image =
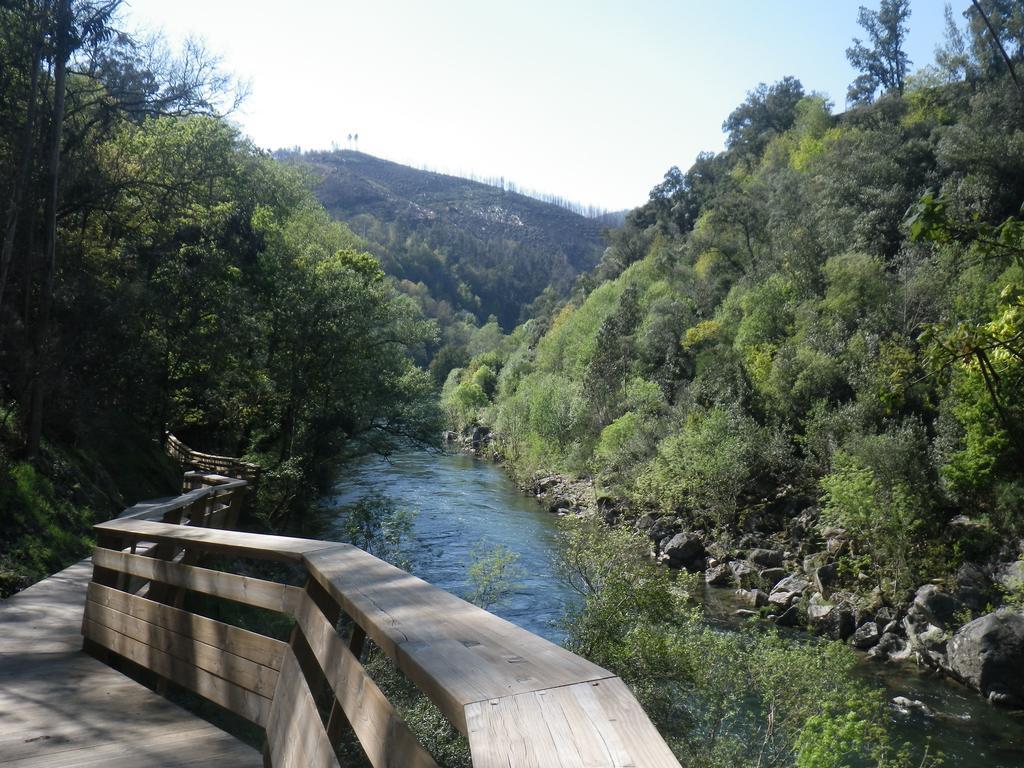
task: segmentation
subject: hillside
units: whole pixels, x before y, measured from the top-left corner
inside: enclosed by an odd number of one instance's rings
[[[603,223],[550,203],[471,180],[413,168],[358,152],[345,150],[332,152],[309,152],[300,156],[318,177],[317,196],[333,217],[345,222],[372,244],[386,271],[409,284],[405,291],[416,296],[426,289],[428,314],[440,314],[430,301],[447,303],[439,312],[467,310],[483,323],[492,314],[506,330],[522,319],[523,310],[550,285],[560,294],[566,294],[578,274],[594,268],[601,254]],[[279,160],[300,161],[297,154],[278,153]]]
[[[556,472],[593,481],[608,519],[623,519],[650,538],[654,553],[668,565],[705,572],[708,583],[771,591],[778,580],[748,578],[762,552],[770,552],[776,577],[792,576],[793,594],[772,592],[769,616],[845,640],[858,628],[852,616],[883,617],[885,625],[868,623],[859,645],[880,658],[916,655],[923,662],[972,683],[953,650],[996,606],[1021,606],[1024,586],[1024,223],[1019,202],[1024,198],[1024,98],[1007,76],[970,86],[924,79],[838,116],[793,78],[757,89],[727,118],[727,150],[702,156],[686,173],[675,168],[615,233],[593,278],[553,317],[538,316],[449,376],[442,398],[453,429],[489,427],[495,448],[526,482]],[[933,592],[956,609],[938,625],[923,612]],[[1024,689],[982,689],[1003,702],[1024,702]]]

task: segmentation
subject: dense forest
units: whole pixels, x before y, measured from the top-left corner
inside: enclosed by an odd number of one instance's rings
[[[176,471],[161,459],[160,439],[168,429],[210,451],[249,456],[269,469],[260,511],[272,519],[311,499],[315,479],[332,474],[337,459],[366,449],[384,450],[397,439],[435,440],[439,425],[430,376],[413,364],[409,351],[433,342],[437,331],[410,298],[397,292],[362,239],[331,219],[314,197],[309,178],[258,150],[225,118],[243,94],[196,42],[175,53],[158,39],[136,39],[117,29],[117,2],[21,0],[0,5],[0,199],[4,224],[0,268],[0,570],[3,591],[31,582],[82,554],[91,521],[108,517],[128,501],[173,491]]]
[[[868,625],[856,642],[882,658],[911,656],[966,679],[946,645],[959,626],[1024,598],[1024,253],[1024,8],[1001,0],[968,6],[964,23],[947,7],[947,35],[934,64],[910,73],[904,46],[910,4],[887,0],[876,10],[860,9],[866,41],[855,40],[846,55],[861,73],[850,87],[847,111],[836,115],[831,102],[791,77],[757,86],[725,120],[726,150],[702,155],[686,172],[673,167],[611,238],[597,269],[578,281],[571,301],[531,319],[447,378],[442,399],[452,430],[491,431],[491,447],[529,487],[543,493],[553,472],[592,481],[604,518],[640,532],[658,559],[676,568],[705,572],[707,583],[740,586],[760,614],[843,640]],[[639,604],[633,617],[597,644],[609,664],[672,668],[664,647],[643,648],[624,626],[669,640],[679,632]],[[990,699],[1021,703],[1020,663],[1002,668],[1007,685],[981,686]],[[1021,621],[1002,638],[1020,654]]]
[[[702,156],[686,173],[674,168],[612,237],[597,269],[580,281],[570,303],[529,321],[447,379],[444,401],[452,424],[460,429],[479,420],[494,427],[499,449],[518,472],[551,470],[592,475],[602,490],[642,510],[671,515],[730,540],[749,530],[780,528],[805,508],[819,506],[827,524],[843,526],[854,538],[854,553],[869,554],[878,587],[893,596],[973,554],[943,550],[947,523],[963,514],[985,547],[1020,532],[1024,482],[1019,471],[1024,454],[1022,338],[1024,154],[1024,97],[979,21],[966,45],[955,26],[937,65],[861,94],[862,79],[850,91],[861,103],[837,116],[822,96],[806,93],[795,77],[759,87],[726,119],[727,150]],[[1015,14],[994,17],[1012,64],[1024,57]]]

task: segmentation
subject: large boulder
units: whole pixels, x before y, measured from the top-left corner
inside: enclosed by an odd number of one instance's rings
[[[651,520],[649,525],[645,525],[647,534],[653,541],[667,543],[674,535],[680,531],[681,525],[677,519],[670,517],[660,517]]]
[[[768,595],[759,589],[738,589],[735,594],[740,601],[755,608],[759,608],[768,604]]]
[[[491,439],[490,430],[488,427],[482,426],[474,426],[470,435],[470,440],[471,444],[474,449],[481,447],[482,443]]]
[[[880,628],[876,622],[872,621],[868,621],[859,627],[852,636],[851,640],[851,644],[855,647],[862,650],[866,650],[877,644],[881,636]]]
[[[708,568],[705,572],[705,581],[709,586],[724,587],[733,584],[733,574],[728,564],[722,564],[718,564]]]
[[[997,571],[995,577],[998,584],[1007,592],[1018,592],[1024,590],[1024,560],[1018,560],[1002,565]]]
[[[782,627],[796,627],[801,623],[802,615],[799,606],[794,604],[789,607],[785,611],[774,618],[775,624]]]
[[[688,533],[677,533],[662,544],[661,550],[670,567],[681,568],[692,571],[699,571],[705,568],[707,554],[704,544],[696,535]]]
[[[792,602],[800,597],[809,588],[809,582],[803,577],[796,575],[792,575],[782,580],[774,586],[769,597],[770,602],[784,607],[789,606]]]
[[[1003,609],[981,617],[961,627],[948,642],[947,653],[949,671],[962,681],[977,689],[992,702],[1012,706],[1024,706],[1024,613],[1009,609]]]
[[[807,612],[808,620],[815,632],[837,640],[845,640],[853,634],[855,629],[854,611],[851,605],[844,601],[828,602],[820,593],[816,592],[809,598]]]
[[[979,565],[967,562],[962,564],[957,571],[955,579],[956,585],[955,597],[973,610],[981,612],[993,598],[992,589],[992,583],[984,571]]]
[[[838,574],[837,567],[833,562],[819,567],[815,569],[812,575],[813,586],[824,596],[828,596],[838,579]]]
[[[786,569],[779,567],[775,568],[768,568],[760,571],[759,575],[764,587],[770,590],[774,588],[777,584],[789,575]]]
[[[893,661],[898,661],[906,659],[910,656],[912,652],[909,645],[903,638],[892,632],[887,632],[882,634],[877,643],[868,652],[868,657],[882,661],[890,660]]]
[[[918,589],[903,621],[903,627],[911,649],[917,655],[919,660],[934,667],[946,668],[946,644],[959,622],[959,618],[967,610],[965,605],[954,596],[941,590],[936,585],[928,584]]]
[[[816,569],[826,564],[828,560],[828,552],[817,552],[803,557],[803,571],[809,576],[813,574]]]
[[[943,629],[948,629],[958,624],[957,617],[963,613],[965,606],[957,597],[943,591],[935,585],[928,584],[919,588],[915,595],[911,609],[928,622]]]
[[[761,586],[760,574],[754,566],[747,561],[737,560],[733,560],[729,564],[734,580],[739,587],[745,589],[751,589]]]
[[[556,475],[548,475],[550,476],[541,477],[535,480],[534,487],[536,495],[537,494],[545,493],[561,483],[561,478]]]
[[[760,548],[753,548],[748,551],[746,559],[754,565],[762,569],[780,567],[784,559],[784,553],[780,550]]]

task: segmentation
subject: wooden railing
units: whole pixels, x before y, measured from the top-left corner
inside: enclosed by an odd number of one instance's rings
[[[245,489],[245,482],[192,474],[188,484],[198,486],[174,500],[96,526],[97,542],[83,625],[87,648],[99,655],[113,652],[265,728],[264,761],[274,766],[336,766],[335,746],[347,721],[373,766],[432,766],[436,765],[360,662],[367,637],[436,704],[452,724],[468,738],[474,766],[679,766],[625,684],[606,670],[376,558],[350,544],[228,531]],[[293,622],[288,643],[189,611],[184,598],[189,592],[207,595],[282,614]],[[302,586],[232,573],[214,565],[252,559],[290,564]],[[344,641],[336,628],[344,613],[353,627]]]
[[[213,473],[234,478],[238,478],[246,480],[253,484],[258,482],[261,470],[259,465],[228,456],[223,456],[195,451],[170,432],[164,434],[165,448],[168,455],[184,466],[193,468],[203,473]]]

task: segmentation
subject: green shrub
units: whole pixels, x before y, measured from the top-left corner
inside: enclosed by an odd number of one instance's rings
[[[691,413],[679,431],[662,440],[654,459],[649,463],[639,479],[639,494],[662,510],[689,510],[696,522],[709,524],[723,532],[737,523],[742,493],[751,489],[754,481],[764,474],[774,474],[776,483],[780,480],[789,459],[788,450],[778,433],[759,426],[750,418],[732,410],[715,408]]]
[[[699,588],[699,577],[683,575],[675,583],[666,570],[652,566],[646,558],[646,543],[622,528],[609,529],[593,521],[569,518],[562,521],[559,572],[580,593],[582,604],[567,619],[568,646],[612,671],[627,682],[683,765],[722,768],[737,766],[803,766],[823,768],[857,765],[932,767],[932,760],[912,760],[908,750],[895,750],[884,727],[887,717],[881,691],[870,689],[855,672],[855,654],[841,643],[800,642],[750,628],[735,633],[710,626],[686,602],[687,594]]]
[[[0,467],[0,596],[5,596],[47,576],[86,556],[92,545],[91,528],[95,518],[91,509],[78,507],[57,494],[52,482],[30,464],[23,462]]]
[[[499,603],[519,587],[519,581],[523,576],[523,570],[516,564],[519,558],[519,554],[500,544],[486,550],[481,541],[470,552],[470,561],[467,571],[472,586],[467,596],[468,600],[486,610]]]
[[[917,584],[917,566],[914,562],[913,553],[922,523],[923,512],[919,500],[903,480],[887,480],[878,472],[841,451],[835,458],[835,469],[821,480],[824,506],[821,513],[821,523],[842,528],[850,539],[854,556],[870,558],[872,576],[887,594],[894,595]]]

